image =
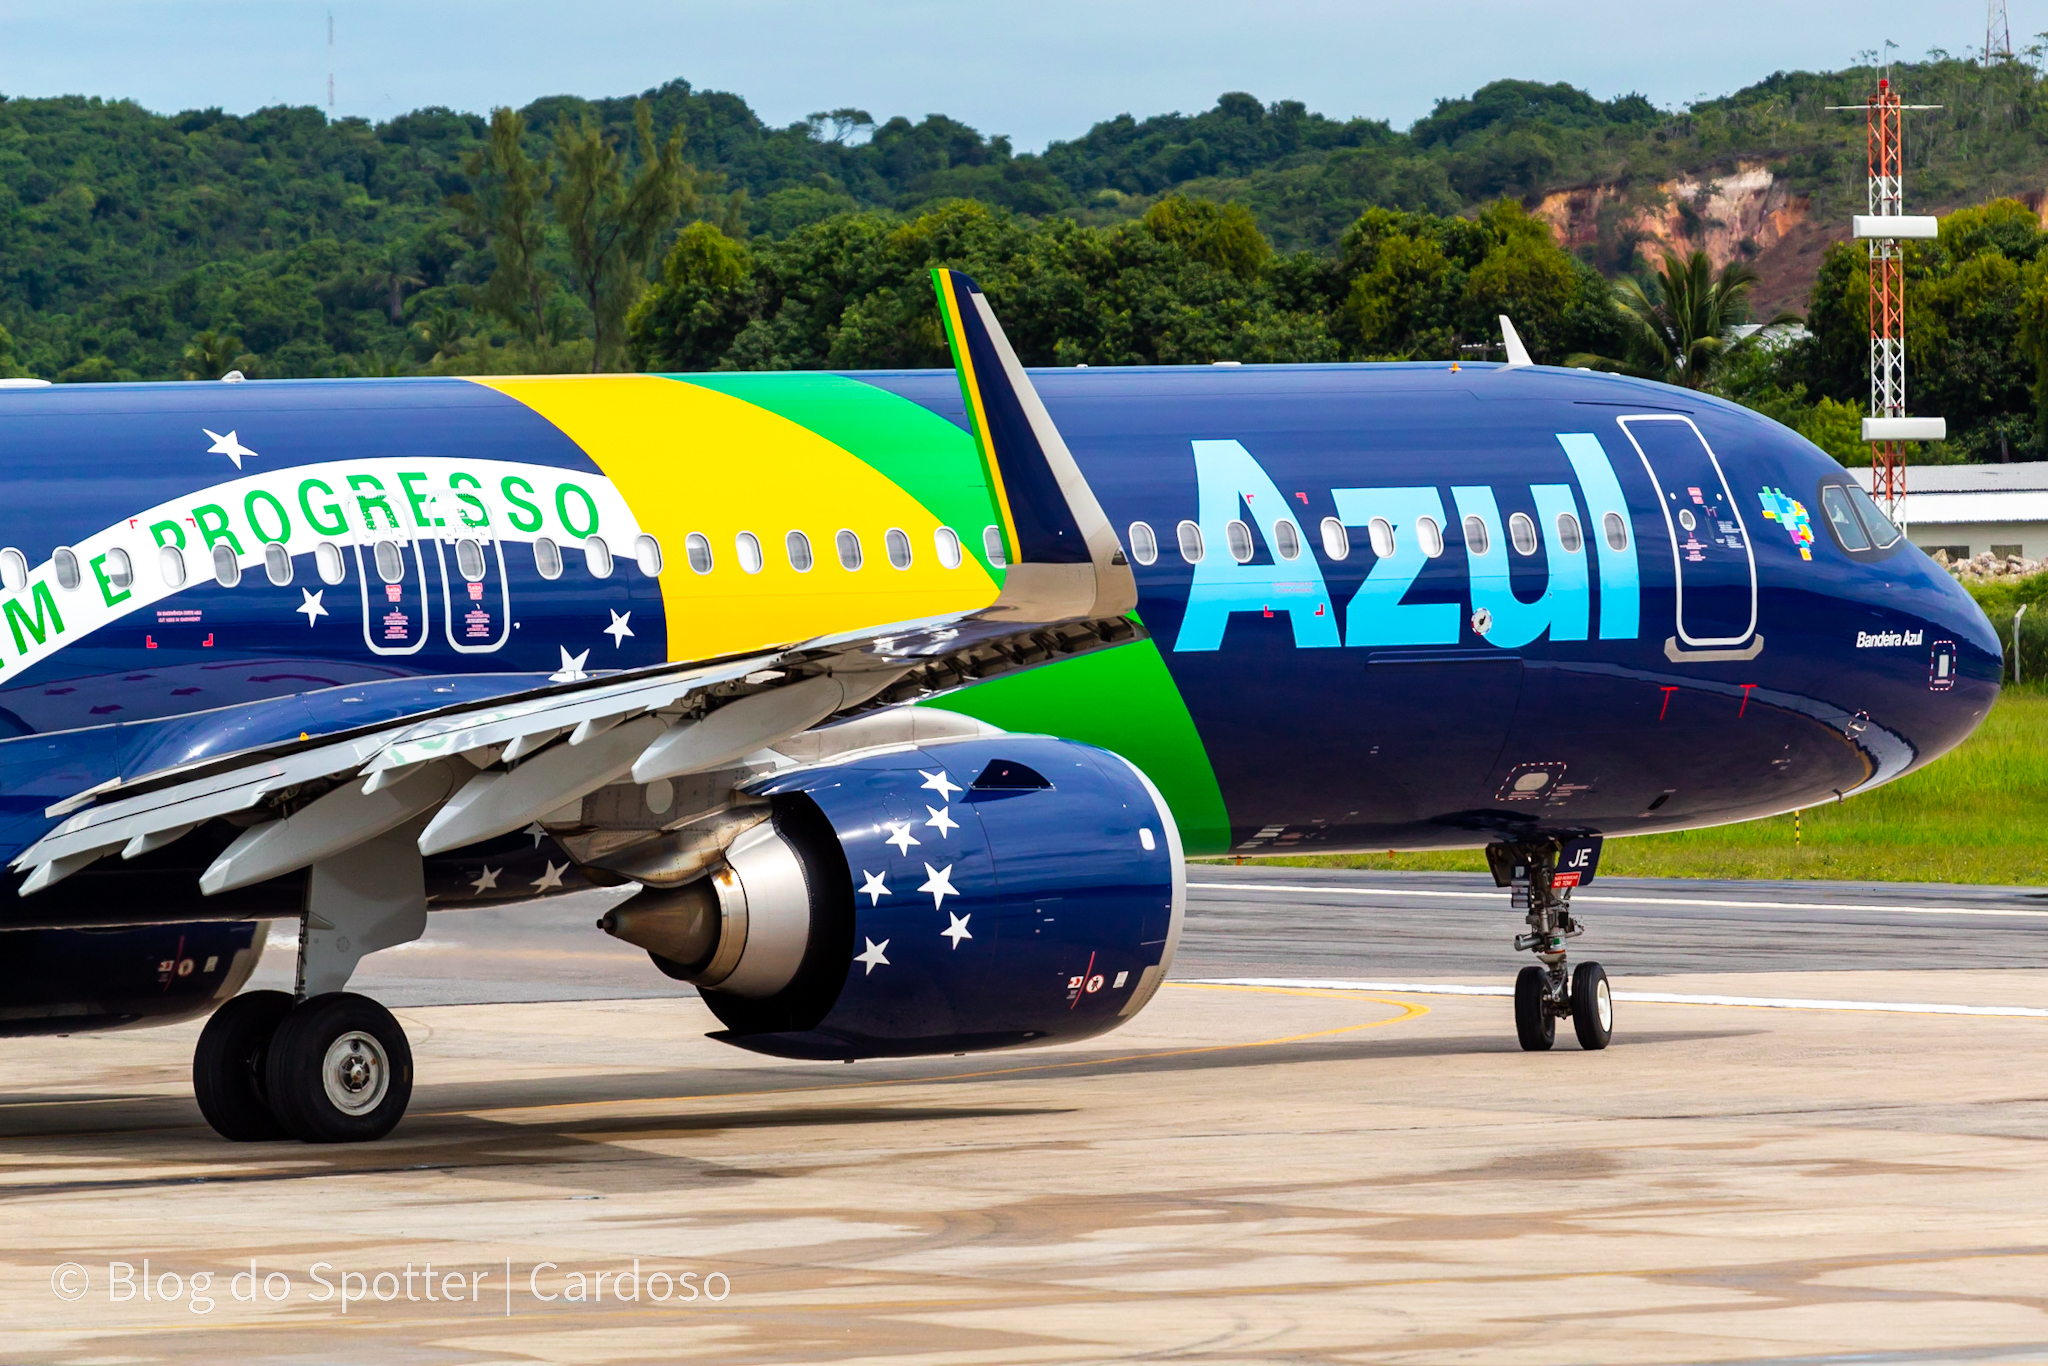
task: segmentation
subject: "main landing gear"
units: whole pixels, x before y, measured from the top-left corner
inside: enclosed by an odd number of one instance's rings
[[[1597,962],[1582,962],[1568,972],[1566,942],[1584,932],[1584,924],[1569,911],[1571,890],[1590,881],[1598,860],[1600,841],[1595,838],[1561,843],[1555,839],[1488,845],[1486,854],[1497,885],[1511,888],[1514,908],[1525,912],[1530,932],[1515,937],[1514,948],[1533,952],[1539,963],[1522,968],[1515,982],[1514,1007],[1517,1036],[1524,1051],[1547,1051],[1553,1046],[1557,1019],[1570,1017],[1581,1048],[1591,1051],[1607,1048],[1613,1033],[1613,1007],[1607,974]]]
[[[207,1122],[226,1140],[247,1142],[294,1138],[307,1142],[363,1142],[385,1137],[405,1113],[413,1085],[413,1061],[403,1028],[388,1010],[369,998],[342,990],[360,959],[369,952],[419,938],[425,926],[424,886],[416,843],[418,825],[409,826],[312,867],[300,930],[296,991],[246,991],[217,1009],[200,1036],[193,1060],[194,1095]]]

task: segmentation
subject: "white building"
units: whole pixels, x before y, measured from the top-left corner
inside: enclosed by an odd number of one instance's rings
[[[1952,562],[1984,553],[2021,556],[2035,561],[2048,559],[2048,461],[1999,464],[1907,466],[1905,470],[1906,493],[1902,518],[1911,540],[1927,552],[1946,549]],[[1865,464],[1853,472],[1866,491],[1871,488],[1871,469]]]

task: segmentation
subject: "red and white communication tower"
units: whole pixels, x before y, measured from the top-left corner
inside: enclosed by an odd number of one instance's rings
[[[1862,421],[1862,435],[1872,448],[1872,495],[1890,516],[1903,524],[1904,474],[1901,443],[1945,439],[1945,418],[1906,417],[1902,239],[1932,239],[1938,235],[1936,217],[1903,215],[1901,111],[1938,109],[1931,105],[1904,106],[1887,78],[1880,78],[1876,94],[1865,106],[1835,106],[1866,111],[1869,168],[1868,215],[1853,216],[1853,237],[1869,242],[1870,415]]]

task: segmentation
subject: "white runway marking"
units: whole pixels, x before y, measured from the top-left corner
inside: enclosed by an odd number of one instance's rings
[[[1829,1011],[2020,1018],[2048,1018],[2048,1008],[2013,1006],[1982,1006],[1936,1003],[1883,1002],[1811,998],[1776,998],[1613,990],[1614,1000],[1627,1002]],[[1510,985],[1427,984],[1323,979],[1229,978],[1195,980],[1194,985],[1252,986],[1347,991],[1464,996],[1511,997],[1514,991]]]
[[[1724,908],[1824,910],[1956,916],[1974,916],[2048,919],[2048,909],[1980,908],[1861,903],[1829,903],[1612,895],[1578,893],[1572,898],[1574,903],[1646,904]],[[1431,890],[1419,888],[1364,888],[1317,884],[1290,884],[1190,882],[1189,888],[1249,891],[1274,891],[1384,897],[1470,899],[1497,899],[1505,894],[1506,888],[1480,892]]]

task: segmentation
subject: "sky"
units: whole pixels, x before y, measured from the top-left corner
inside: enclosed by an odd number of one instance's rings
[[[943,112],[1028,151],[1079,134],[1104,117],[1207,109],[1221,92],[1245,89],[1265,102],[1292,98],[1333,117],[1364,115],[1405,127],[1441,99],[1503,77],[1570,82],[1605,98],[1637,90],[1666,108],[1731,91],[1779,70],[1840,68],[1890,40],[1905,57],[1982,49],[1986,10],[1980,0],[1731,0],[1706,8],[1645,4],[1637,0],[1256,0],[1036,0],[1000,5],[968,0],[601,0],[586,4],[498,0],[0,0],[0,92],[12,97],[79,94],[132,99],[160,113],[215,105],[234,113],[280,103],[327,106],[327,16],[333,15],[334,112],[379,120],[430,104],[478,112],[547,95],[609,96],[636,92],[675,78],[741,95],[771,125],[792,123],[813,112],[852,105],[881,118]],[[2008,0],[2016,49],[2048,23],[2048,0]]]

